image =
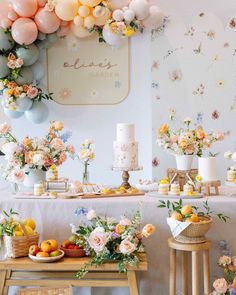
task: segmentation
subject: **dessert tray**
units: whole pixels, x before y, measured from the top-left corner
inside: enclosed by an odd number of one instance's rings
[[[172,194],[164,195],[157,192],[150,192],[146,194],[147,196],[159,198],[164,199],[181,199],[179,198],[188,199],[197,199],[202,198],[205,196],[201,193],[197,193],[196,195],[186,195],[185,193],[181,192],[180,195],[174,195]]]

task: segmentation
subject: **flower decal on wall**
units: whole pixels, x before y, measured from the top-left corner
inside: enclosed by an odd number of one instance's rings
[[[157,168],[160,164],[160,160],[156,157],[154,157],[152,161],[152,166],[153,168]]]
[[[217,111],[219,110],[215,110],[213,111],[211,116],[213,120],[215,120],[219,119],[220,115],[221,114]]]
[[[71,98],[71,93],[70,89],[66,88],[62,88],[59,93],[59,98],[63,99],[61,100],[65,100],[69,99],[70,96]]]
[[[182,80],[182,71],[179,69],[175,70],[173,70],[173,71],[169,73],[169,77],[170,81],[171,81],[173,82]]]

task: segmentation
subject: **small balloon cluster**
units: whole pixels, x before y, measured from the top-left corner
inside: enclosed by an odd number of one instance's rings
[[[53,43],[57,41],[59,37],[65,37],[70,34],[78,38],[85,38],[97,33],[101,42],[105,42],[112,46],[119,46],[124,39],[131,37],[138,32],[143,32],[144,29],[150,30],[158,28],[162,26],[164,19],[164,15],[160,9],[155,5],[149,5],[148,0],[109,0],[105,1],[101,0],[0,0],[0,95],[5,114],[12,118],[18,118],[24,115],[32,122],[39,123],[45,120],[45,114],[47,114],[47,109],[46,105],[42,103],[42,99],[51,100],[51,94],[47,94],[39,87],[39,83],[44,76],[44,66],[39,62],[40,50],[47,48]]]

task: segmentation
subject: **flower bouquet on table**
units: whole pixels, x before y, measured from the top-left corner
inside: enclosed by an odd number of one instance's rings
[[[77,235],[79,239],[84,242],[82,246],[85,250],[87,255],[92,259],[79,270],[76,276],[77,278],[81,278],[88,272],[87,269],[93,265],[100,265],[108,261],[119,261],[119,272],[127,272],[127,265],[137,265],[139,262],[139,253],[144,251],[144,247],[142,242],[143,238],[147,238],[155,231],[155,227],[151,224],[147,224],[141,231],[140,229],[141,217],[139,212],[135,213],[132,219],[130,219],[124,216],[118,221],[116,219],[104,216],[98,216],[94,210],[89,210],[85,208],[80,208],[76,210],[76,215],[80,217],[80,222],[78,227],[72,225],[72,232]]]
[[[61,133],[64,127],[62,122],[58,121],[52,121],[50,127],[45,137],[41,138],[33,138],[26,136],[22,141],[18,141],[14,135],[12,134],[10,125],[5,123],[0,126],[0,137],[5,140],[0,150],[5,154],[5,158],[7,162],[4,172],[4,178],[8,181],[14,183],[20,183],[24,182],[25,185],[31,187],[35,184],[41,181],[45,181],[46,173],[53,165],[59,166],[67,160],[67,155],[73,156],[75,152],[73,145],[65,145],[71,135],[70,132]]]
[[[81,161],[84,166],[83,176],[82,183],[85,184],[89,184],[89,174],[88,167],[90,164],[95,158],[95,154],[94,149],[95,149],[94,142],[92,139],[86,139],[82,144],[80,151],[78,155],[79,160]]]
[[[180,125],[184,125],[181,127],[173,126],[172,130],[168,124],[162,124],[158,130],[157,137],[157,144],[162,148],[167,151],[176,156],[177,170],[191,170],[192,160],[194,155],[201,157],[205,151],[210,149],[213,143],[224,140],[224,133],[216,131],[212,131],[208,133],[205,132],[202,126],[199,126],[195,128],[191,128],[192,121],[190,118],[186,118]],[[174,113],[170,118],[171,121],[174,121],[175,115]]]
[[[176,241],[184,243],[201,243],[206,241],[205,235],[209,230],[212,224],[213,220],[211,216],[214,214],[221,220],[225,222],[230,218],[222,213],[217,213],[211,210],[207,200],[203,202],[203,209],[199,208],[199,207],[186,204],[184,206],[181,198],[179,201],[171,202],[168,199],[167,201],[159,200],[158,208],[168,208],[168,215],[167,222],[171,230],[172,234]]]
[[[30,246],[38,243],[39,238],[39,234],[35,231],[36,227],[36,223],[33,218],[22,219],[17,212],[10,208],[10,212],[3,211],[3,212],[0,216],[0,234],[4,239],[4,243],[6,247],[6,253],[8,257],[14,258],[27,256]]]
[[[214,290],[211,294],[212,295],[236,295],[236,256],[231,257],[224,255],[219,258],[218,264],[223,270],[226,278],[220,278],[215,280],[213,284]]]

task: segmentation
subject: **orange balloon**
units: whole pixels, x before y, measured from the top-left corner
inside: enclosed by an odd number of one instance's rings
[[[101,3],[103,0],[80,0],[81,3],[86,6],[93,7],[94,7]]]

